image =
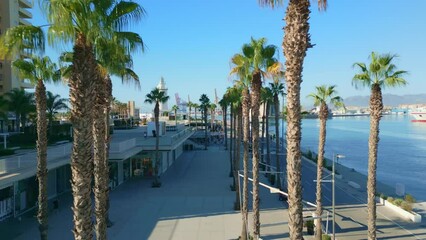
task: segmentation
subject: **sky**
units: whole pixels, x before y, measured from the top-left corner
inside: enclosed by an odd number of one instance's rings
[[[130,84],[122,84],[120,79],[113,77],[113,96],[122,102],[135,101],[141,112],[152,112],[153,106],[144,104],[145,95],[157,85],[161,77],[164,77],[170,98],[169,106],[175,105],[175,93],[186,101],[189,95],[191,102],[198,102],[201,94],[206,94],[214,101],[215,88],[220,99],[228,87],[233,85],[232,79],[229,75],[231,66],[229,61],[233,55],[241,52],[242,45],[249,42],[251,37],[257,38],[264,37],[268,39],[268,44],[275,44],[278,48],[277,58],[284,64],[285,59],[282,52],[283,29],[286,1],[284,6],[274,9],[259,6],[256,0],[182,0],[178,1],[164,0],[136,0],[145,10],[147,14],[140,22],[132,25],[129,29],[140,34],[146,45],[145,51],[133,54],[134,70],[140,77],[140,90]],[[355,89],[351,83],[352,78],[358,71],[351,66],[356,62],[368,62],[368,57],[372,51],[380,53],[390,53],[399,55],[395,62],[399,69],[409,71],[407,78],[409,86],[392,89],[384,89],[384,93],[388,93],[401,95],[426,93],[426,13],[426,1],[422,0],[401,1],[397,0],[343,0],[330,2],[326,11],[318,11],[316,1],[312,1],[310,24],[311,42],[316,46],[308,50],[304,65],[301,99],[303,105],[308,106],[313,103],[305,96],[314,91],[315,87],[323,84],[336,85],[340,96],[344,98],[356,95],[369,95],[369,89]],[[41,25],[47,22],[35,0],[32,24]],[[69,89],[65,85],[48,85],[47,89],[64,97],[68,97]],[[61,52],[68,49],[56,49],[48,48],[45,54],[56,60]]]

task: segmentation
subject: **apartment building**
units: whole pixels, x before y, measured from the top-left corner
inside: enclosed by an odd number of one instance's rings
[[[30,22],[28,20],[32,18],[32,14],[29,10],[33,7],[33,2],[29,0],[0,0],[0,35],[5,33],[7,29],[18,25],[30,25]],[[13,70],[10,61],[4,59],[0,59],[0,96],[12,89],[17,88],[32,88],[33,86],[26,82],[20,80],[17,73]]]

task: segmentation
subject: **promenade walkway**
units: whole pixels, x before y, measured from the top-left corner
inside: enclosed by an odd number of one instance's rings
[[[110,219],[114,222],[114,226],[108,229],[108,239],[151,239],[155,240],[172,239],[194,240],[198,239],[209,240],[236,239],[240,235],[242,222],[240,212],[232,210],[236,196],[235,192],[230,191],[229,186],[233,180],[229,176],[229,154],[222,147],[212,146],[206,151],[202,150],[185,152],[161,178],[163,184],[161,188],[151,188],[151,179],[135,178],[120,186],[110,193],[111,201]],[[277,196],[270,193],[265,189],[261,189],[261,231],[263,239],[288,239],[287,214],[285,204],[277,200]],[[68,194],[60,199],[60,208],[49,215],[49,239],[69,240],[73,239],[72,228],[71,196]],[[0,224],[1,238],[22,240],[39,239],[37,223],[33,213],[22,217],[21,221],[15,220]],[[253,229],[250,221],[249,229]],[[253,199],[250,194],[249,201]],[[262,182],[266,182],[263,178]]]

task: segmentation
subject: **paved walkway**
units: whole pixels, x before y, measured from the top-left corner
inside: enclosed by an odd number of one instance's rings
[[[204,150],[185,152],[161,178],[163,184],[161,188],[150,188],[151,180],[147,179],[133,179],[120,186],[111,193],[111,203],[110,218],[114,222],[114,226],[108,230],[109,239],[177,239],[204,239],[220,240],[225,239],[237,239],[240,234],[242,222],[240,212],[233,210],[233,205],[236,198],[235,192],[230,191],[229,186],[233,180],[229,176],[229,153],[218,146],[211,146],[208,151]],[[277,200],[277,196],[269,193],[266,189],[261,189],[261,231],[263,239],[288,239],[287,214],[285,204]],[[49,219],[49,239],[73,240],[72,229],[71,195],[68,194],[60,199],[60,209],[50,214]],[[39,239],[37,224],[34,215],[23,216],[21,221],[15,220],[0,224],[1,237],[7,239]],[[263,178],[262,182],[266,182]]]

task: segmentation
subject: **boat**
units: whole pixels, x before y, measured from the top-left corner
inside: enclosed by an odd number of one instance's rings
[[[411,115],[415,118],[411,121],[414,122],[426,122],[426,110],[421,110],[419,111],[415,111],[411,112]]]

